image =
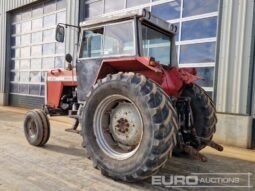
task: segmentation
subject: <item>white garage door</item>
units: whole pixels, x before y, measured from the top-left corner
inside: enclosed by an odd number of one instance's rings
[[[45,92],[44,89],[44,75],[47,70],[54,68],[64,68],[65,43],[57,43],[55,40],[55,28],[58,23],[65,23],[66,17],[66,4],[65,0],[50,0],[26,7],[13,13],[11,24],[11,49],[10,94],[10,104],[13,105],[27,106],[34,105],[35,100],[43,100]]]

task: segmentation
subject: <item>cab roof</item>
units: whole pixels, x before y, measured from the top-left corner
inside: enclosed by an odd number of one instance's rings
[[[136,18],[137,18],[142,21],[144,21],[148,23],[154,25],[152,26],[157,27],[171,33],[175,34],[177,31],[177,26],[173,24],[167,22],[159,18],[152,15],[148,10],[144,9],[136,9],[138,10],[126,11],[116,14],[109,14],[101,16],[91,19],[81,22],[80,25],[81,28],[89,28],[98,26],[110,23],[114,23],[122,21],[129,20]]]

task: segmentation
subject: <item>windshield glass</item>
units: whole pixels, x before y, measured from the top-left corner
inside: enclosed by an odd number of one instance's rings
[[[155,30],[145,25],[142,25],[142,48],[143,50],[141,52],[142,56],[150,57],[154,57],[156,61],[157,61],[161,62],[159,63],[165,65],[170,65],[171,49],[171,37],[165,34]]]
[[[119,55],[117,56],[130,55],[134,55],[135,53],[134,42],[134,28],[133,21],[129,21],[127,22],[120,23],[109,25],[103,26],[103,27],[92,30],[86,31],[83,32],[82,45],[81,44],[80,58],[104,57],[109,57]]]

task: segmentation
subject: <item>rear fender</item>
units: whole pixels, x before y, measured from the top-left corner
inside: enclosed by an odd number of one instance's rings
[[[177,97],[180,96],[181,93],[184,85],[193,83],[193,82],[201,79],[203,79],[196,75],[196,73],[197,73],[195,69],[191,68],[181,68],[172,67],[172,68],[165,70],[164,71],[164,79],[162,84],[162,88],[165,90],[168,95]]]
[[[185,84],[189,84],[195,82],[193,81],[201,80],[202,78],[198,76],[197,77],[197,72],[195,68],[181,68],[179,69],[178,70],[179,76]]]
[[[151,66],[150,63],[151,59],[148,57],[129,57],[127,58],[123,58],[111,59],[103,60],[99,69],[97,75],[96,79],[94,83],[96,83],[98,79],[101,79],[110,74],[118,73],[119,71],[124,72],[131,72],[138,73],[142,74],[156,82],[160,84],[162,83],[163,77],[163,72],[159,64],[157,62],[155,66]]]

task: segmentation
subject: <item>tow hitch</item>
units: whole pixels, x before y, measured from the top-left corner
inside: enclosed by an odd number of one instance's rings
[[[202,147],[202,144],[208,146],[217,150],[218,151],[223,151],[223,146],[222,146],[215,142],[211,140],[211,137],[206,138],[197,136],[196,127],[194,127],[194,122],[191,105],[190,106],[191,101],[191,98],[187,97],[180,97],[180,98],[173,100],[173,102],[177,111],[178,118],[178,122],[180,127],[180,129],[177,135],[177,141],[178,147],[181,151],[186,153],[190,155],[194,158],[203,161],[201,162],[205,162],[208,160],[207,157],[199,152],[201,147]],[[196,145],[196,147],[193,146]]]

